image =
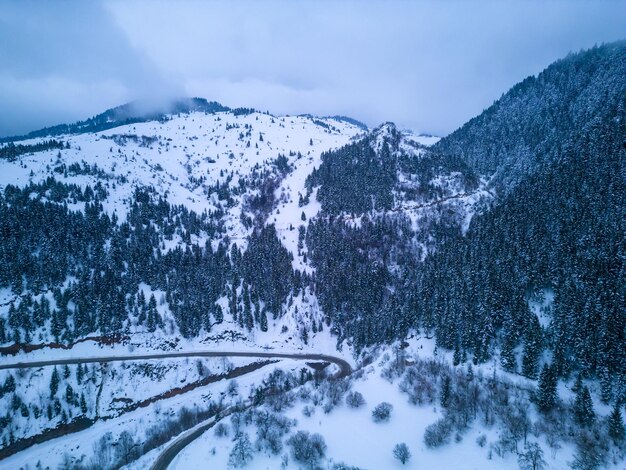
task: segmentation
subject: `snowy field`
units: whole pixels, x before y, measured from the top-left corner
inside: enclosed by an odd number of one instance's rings
[[[420,468],[477,470],[484,469],[519,469],[517,456],[511,452],[502,457],[492,450],[499,438],[498,429],[477,422],[442,447],[430,448],[423,442],[426,428],[442,417],[443,411],[438,402],[427,404],[411,404],[406,393],[400,390],[398,378],[389,379],[382,376],[394,359],[394,353],[389,347],[380,351],[375,361],[362,369],[351,382],[350,390],[361,393],[366,403],[355,409],[346,405],[345,400],[327,413],[324,409],[324,398],[315,406],[316,386],[309,384],[303,387],[307,392],[299,391],[293,404],[283,414],[297,423],[290,431],[291,436],[299,430],[321,434],[327,446],[324,458],[319,461],[321,468],[331,468],[335,464],[342,463],[364,469]],[[178,470],[192,468],[227,468],[233,444],[232,420],[226,419],[231,431],[228,437],[218,437],[213,429],[208,431],[181,452],[170,467]],[[305,468],[301,462],[295,462],[285,436],[281,453],[274,454],[257,443],[259,428],[252,424],[241,428],[241,432],[248,434],[253,445],[253,459],[244,467],[250,469]],[[565,445],[555,453],[543,441],[530,435],[529,442],[540,442],[548,469],[568,469],[574,452],[573,445]],[[431,340],[411,340],[406,357],[432,358],[435,353]],[[375,423],[371,411],[381,402],[389,402],[393,408],[388,422]],[[394,446],[402,441],[407,444],[411,457],[403,466],[393,455]],[[476,369],[476,374],[491,374],[489,366]],[[486,441],[479,444],[482,435]],[[520,441],[520,451],[524,447]]]

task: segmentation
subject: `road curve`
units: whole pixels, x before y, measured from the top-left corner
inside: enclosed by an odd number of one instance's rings
[[[80,358],[73,358],[49,360],[34,361],[0,364],[0,370],[32,368],[49,366],[94,363],[104,363],[126,361],[148,360],[174,358],[207,357],[239,357],[279,359],[289,359],[319,361],[323,361],[336,364],[340,370],[336,377],[341,378],[350,375],[352,371],[350,364],[344,359],[330,355],[310,353],[286,353],[263,351],[236,352],[204,351],[176,351],[178,352],[157,353],[133,355]]]
[[[327,362],[336,364],[339,368],[336,378],[342,378],[352,374],[352,368],[348,362],[341,358],[325,354],[303,353],[284,353],[264,351],[255,352],[251,351],[244,352],[240,351],[232,352],[206,351],[180,351],[176,352],[162,353],[82,358],[73,358],[0,364],[0,370],[33,368],[49,366],[94,363],[104,363],[125,361],[154,360],[172,358],[211,357],[235,357],[281,359],[290,359]],[[195,426],[178,437],[164,449],[152,466],[151,470],[165,470],[180,451],[219,421],[233,412],[239,409],[251,406],[250,404],[242,405],[228,408],[217,415]]]
[[[217,415],[206,420],[181,434],[170,443],[158,456],[151,466],[149,470],[166,470],[170,464],[174,459],[183,449],[222,419],[228,416],[238,409],[242,409],[242,407],[231,407],[224,410]],[[251,405],[245,405],[243,408],[244,409]]]
[[[246,403],[233,406],[226,409],[216,415],[186,431],[173,440],[158,456],[150,468],[150,470],[166,470],[174,459],[183,449],[222,419],[236,411],[250,407],[252,403]],[[335,378],[341,378],[350,375],[352,371],[350,364],[346,361],[338,357],[320,354],[276,354],[268,353],[269,357],[263,353],[260,357],[287,358],[330,362],[338,365],[340,369]]]

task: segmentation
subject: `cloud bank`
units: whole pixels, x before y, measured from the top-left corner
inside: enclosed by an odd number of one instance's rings
[[[623,38],[626,27],[626,1],[527,1],[523,2],[463,1],[380,1],[292,1],[172,2],[143,0],[130,2],[114,1],[6,2],[0,13],[0,135],[16,134],[46,125],[82,119],[129,100],[139,99],[160,100],[182,95],[204,97],[231,106],[247,106],[279,113],[347,114],[371,125],[390,120],[417,131],[445,135],[485,108],[516,82],[538,72],[568,52]]]

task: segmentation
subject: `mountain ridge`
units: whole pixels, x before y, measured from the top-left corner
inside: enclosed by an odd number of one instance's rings
[[[66,134],[73,135],[84,133],[101,131],[136,123],[167,120],[169,116],[177,114],[189,114],[193,112],[203,112],[207,114],[213,114],[219,112],[232,112],[236,115],[248,114],[257,111],[253,108],[240,107],[236,108],[225,106],[215,101],[209,101],[204,98],[193,97],[191,98],[179,98],[165,101],[161,103],[154,103],[147,100],[135,100],[106,110],[90,118],[72,123],[64,123],[35,130],[22,135],[1,137],[0,144],[8,143],[43,137],[55,137]],[[369,127],[360,121],[350,117],[338,115],[320,117],[309,114],[301,114],[300,116],[312,118],[331,119],[338,121],[349,123],[366,131]]]

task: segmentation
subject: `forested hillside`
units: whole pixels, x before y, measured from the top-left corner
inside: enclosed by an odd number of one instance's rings
[[[430,148],[431,140],[402,131],[389,122],[357,137],[362,129],[344,118],[276,117],[247,109],[231,110],[201,99],[182,100],[173,109],[185,116],[140,117],[154,121],[125,123],[133,106],[120,107],[62,131],[78,133],[126,124],[119,133],[67,135],[63,141],[37,140],[1,148],[12,159],[3,161],[29,184],[5,186],[0,201],[2,234],[0,284],[13,294],[5,296],[6,315],[0,318],[0,343],[56,340],[67,343],[85,335],[158,330],[193,338],[226,319],[242,331],[262,330],[292,307],[298,335],[303,341],[327,325],[336,335],[337,345],[346,341],[358,351],[369,345],[401,339],[414,329],[436,334],[437,344],[479,364],[497,355],[506,369],[536,378],[543,362],[551,361],[561,377],[576,372],[602,376],[607,400],[623,378],[626,298],[624,284],[626,45],[618,42],[568,56],[512,88],[488,110]],[[146,285],[154,298],[141,298]],[[302,308],[310,319],[303,325]]]
[[[319,216],[310,222],[306,238],[310,259],[316,270],[316,291],[325,315],[338,337],[338,343],[347,338],[358,350],[368,345],[400,339],[419,322],[415,307],[415,296],[409,280],[421,267],[421,261],[449,236],[460,236],[473,212],[491,197],[474,171],[459,158],[434,154],[414,136],[401,132],[392,124],[387,123],[374,130],[363,139],[322,155],[322,163],[307,179],[308,194],[317,188],[317,198],[322,208]]]
[[[315,207],[304,205],[294,213],[283,211],[285,204],[297,204],[297,188],[304,194],[304,179],[298,175],[316,163],[321,151],[346,142],[362,128],[341,118],[277,117],[247,109],[231,110],[200,99],[180,100],[171,113],[156,119],[147,115],[130,124],[125,120],[136,111],[136,104],[125,105],[65,129],[64,140],[32,139],[23,143],[0,146],[2,172],[0,190],[0,345],[18,350],[26,345],[54,343],[68,346],[86,337],[129,338],[145,334],[158,340],[180,336],[190,340],[231,331],[245,338],[272,328],[287,332],[285,322],[293,328],[288,335],[298,339],[321,327],[314,303],[298,311],[299,303],[314,300],[311,276],[293,258],[301,255],[284,240],[302,240],[304,224],[299,212],[313,213]],[[296,317],[281,320],[287,311],[297,311]]]
[[[418,164],[423,161],[445,163],[435,174],[461,174],[465,192],[474,188],[480,176],[488,179],[497,196],[472,219],[466,234],[459,216],[442,210],[419,224],[414,233],[427,232],[425,263],[414,262],[424,253],[410,246],[413,231],[403,229],[402,217],[383,211],[393,208],[394,167],[402,160],[390,158],[390,137],[377,153],[361,142],[328,155],[310,181],[321,185],[318,194],[325,214],[371,212],[357,226],[342,218],[321,218],[311,223],[307,240],[317,272],[318,290],[326,314],[331,316],[337,332],[353,339],[357,347],[402,336],[412,327],[435,333],[439,346],[456,351],[455,357],[481,363],[497,353],[506,369],[537,378],[542,364],[550,356],[558,374],[567,377],[571,372],[602,376],[604,395],[608,401],[618,389],[624,394],[626,285],[624,276],[626,185],[626,45],[618,42],[575,54],[553,64],[540,75],[524,80],[478,117],[428,150],[413,166],[417,180],[426,172]],[[435,200],[443,196],[427,189],[423,194]],[[338,181],[343,173],[353,184]]]
[[[290,256],[277,239],[272,225],[253,233],[248,250],[242,255],[235,244],[230,248],[220,243],[215,251],[209,242],[203,246],[190,242],[190,236],[205,234],[212,236],[220,229],[219,214],[207,213],[200,215],[181,206],[173,206],[148,188],[135,193],[127,221],[120,223],[103,212],[100,200],[106,198],[106,190],[100,185],[93,189],[62,184],[51,178],[44,183],[19,189],[9,185],[0,197],[0,230],[3,240],[0,250],[0,285],[19,295],[19,302],[10,302],[7,319],[0,318],[0,342],[28,343],[46,341],[50,336],[57,342],[70,343],[91,333],[118,334],[140,328],[152,332],[165,326],[154,296],[146,299],[138,287],[144,282],[162,291],[182,335],[186,337],[196,336],[201,328],[208,332],[225,318],[222,308],[214,302],[227,293],[231,296],[230,313],[242,327],[267,329],[267,314],[278,316],[287,294],[296,286],[295,296],[303,284],[295,284]],[[163,250],[164,243],[175,235],[189,242],[172,250]],[[68,203],[84,204],[84,211],[69,210]],[[47,289],[53,292],[52,302],[43,294]],[[236,289],[243,289],[243,296],[238,301]],[[253,275],[264,271],[264,276]]]
[[[553,361],[559,373],[565,375],[577,370],[606,377],[622,374],[625,361],[626,293],[625,263],[626,151],[624,145],[626,115],[620,106],[609,120],[591,126],[576,143],[563,149],[554,162],[535,172],[504,197],[498,200],[492,210],[474,218],[467,235],[450,240],[418,270],[416,289],[420,292],[420,310],[427,314],[426,323],[435,327],[439,343],[447,348],[469,351],[479,361],[485,360],[494,349],[494,340],[500,338],[504,367],[535,378],[539,371],[541,352],[545,347],[553,352]],[[554,301],[542,328],[527,303],[554,294]],[[513,349],[523,344],[523,357],[520,365],[516,361]]]
[[[493,184],[501,194],[491,210],[474,219],[466,237],[450,240],[418,271],[417,291],[422,292],[420,309],[434,316],[427,323],[436,327],[440,343],[446,347],[467,350],[480,362],[491,354],[494,339],[500,339],[505,367],[536,377],[543,348],[551,350],[557,371],[564,376],[575,369],[605,377],[605,395],[610,396],[608,375],[624,374],[626,310],[624,247],[626,196],[626,43],[620,42],[573,54],[547,68],[544,72],[521,82],[485,112],[437,144],[433,151],[455,153],[481,174],[494,175]],[[551,310],[541,329],[535,314],[529,310],[528,303],[547,295],[555,295]],[[512,351],[522,343],[524,352],[521,364],[517,364]]]
[[[510,191],[527,176],[536,170],[552,163],[590,127],[614,119],[617,108],[623,107],[624,87],[626,72],[626,41],[595,47],[586,51],[570,55],[552,64],[537,76],[531,76],[516,85],[485,111],[435,145],[435,151],[460,157],[481,175],[495,175],[495,184],[502,192]]]

